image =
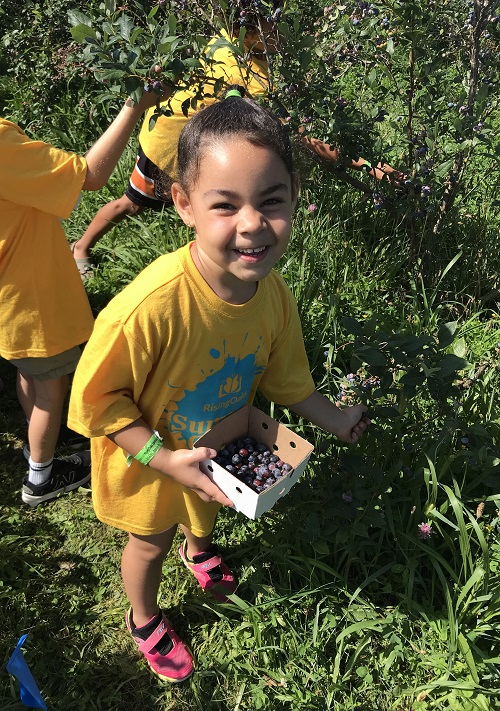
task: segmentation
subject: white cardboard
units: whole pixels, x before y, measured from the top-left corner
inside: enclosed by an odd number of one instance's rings
[[[247,405],[217,423],[195,443],[195,447],[208,446],[218,451],[224,446],[237,439],[252,436],[258,441],[266,443],[270,450],[293,467],[292,471],[279,479],[274,485],[259,494],[212,460],[204,460],[199,466],[234,503],[235,509],[253,520],[273,507],[277,501],[289,491],[304,471],[314,448],[311,444],[285,426],[280,424],[253,406]]]

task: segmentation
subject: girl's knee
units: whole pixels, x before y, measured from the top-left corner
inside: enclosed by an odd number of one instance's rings
[[[170,550],[175,532],[177,527],[173,527],[164,533],[152,536],[138,536],[134,534],[129,534],[129,540],[127,545],[136,556],[140,557],[142,561],[152,562],[164,559]]]
[[[124,203],[123,208],[127,216],[137,216],[143,211],[143,207],[132,202],[128,197],[124,196]]]
[[[68,375],[64,375],[57,378],[53,378],[46,380],[33,379],[33,385],[36,399],[46,402],[50,402],[57,404],[63,402],[69,389],[69,379]]]

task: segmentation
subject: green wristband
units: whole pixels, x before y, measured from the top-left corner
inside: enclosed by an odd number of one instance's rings
[[[162,441],[157,432],[154,432],[151,437],[136,455],[127,455],[127,464],[130,465],[134,459],[147,466],[152,459],[162,447]]]

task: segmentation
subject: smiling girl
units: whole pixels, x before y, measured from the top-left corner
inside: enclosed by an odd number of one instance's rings
[[[287,247],[297,195],[297,184],[287,130],[277,118],[251,100],[242,98],[238,89],[229,90],[226,99],[196,114],[183,130],[179,144],[179,177],[172,187],[172,198],[180,217],[196,232],[194,241],[150,265],[102,311],[78,367],[73,386],[69,425],[92,439],[92,488],[95,513],[101,521],[130,533],[122,558],[122,578],[131,607],[126,617],[127,626],[152,670],[163,679],[180,682],[193,672],[193,659],[157,603],[163,564],[179,524],[186,538],[179,550],[180,556],[202,587],[223,600],[236,589],[236,581],[211,538],[219,506],[233,504],[199,468],[200,462],[217,454],[208,448],[193,449],[193,444],[215,421],[253,400],[256,389],[346,442],[356,442],[368,426],[362,404],[341,410],[315,389],[306,357],[296,303],[280,275],[272,269]]]

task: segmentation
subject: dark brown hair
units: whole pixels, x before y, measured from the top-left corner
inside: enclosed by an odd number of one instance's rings
[[[213,104],[197,113],[189,120],[181,132],[178,144],[178,180],[187,192],[196,182],[198,175],[203,151],[206,146],[221,139],[236,136],[244,138],[255,146],[270,148],[282,159],[293,184],[295,179],[294,165],[288,129],[275,115],[254,101],[244,97],[244,88],[232,84],[226,92],[237,90],[242,97],[231,96]]]

